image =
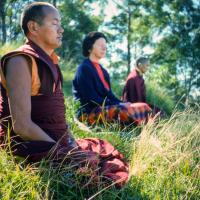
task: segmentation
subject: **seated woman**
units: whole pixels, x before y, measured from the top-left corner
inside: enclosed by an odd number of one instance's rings
[[[132,104],[128,102],[125,103],[119,100],[112,92],[110,82],[110,78],[108,73],[99,63],[101,58],[105,57],[106,51],[106,47],[107,39],[103,33],[99,32],[90,32],[83,41],[82,47],[83,55],[87,58],[78,66],[73,83],[73,94],[76,100],[79,100],[81,104],[81,107],[78,111],[78,117],[80,121],[86,121],[90,124],[94,124],[99,122],[103,123],[113,121],[118,121],[121,123],[129,124],[133,123],[140,124],[146,120],[151,109],[146,103],[138,103]]]

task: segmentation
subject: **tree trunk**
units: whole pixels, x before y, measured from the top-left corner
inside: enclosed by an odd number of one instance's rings
[[[130,72],[131,64],[131,43],[130,45],[131,41],[131,12],[129,8],[128,10],[128,26],[127,41],[127,74],[131,73]]]
[[[12,37],[12,33],[11,35],[12,31],[12,16],[9,16],[9,40],[11,41]]]
[[[2,43],[3,45],[6,41],[6,35],[7,37],[6,32],[6,19],[5,8],[6,0],[1,0],[0,3],[0,16],[2,24],[1,30],[2,32]]]
[[[58,0],[53,0],[53,4],[56,8],[57,1]]]

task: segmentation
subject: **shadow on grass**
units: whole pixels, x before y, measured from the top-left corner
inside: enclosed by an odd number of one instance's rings
[[[41,171],[40,174],[42,181],[47,186],[46,191],[48,194],[48,199],[57,200],[93,200],[91,199],[100,200],[149,200],[148,196],[146,196],[141,192],[142,190],[141,184],[139,182],[135,177],[132,177],[127,185],[120,189],[117,189],[113,187],[107,189],[101,184],[93,186],[89,186],[84,188],[81,187],[81,182],[85,178],[79,174],[77,174],[73,171],[69,170],[69,168],[65,167],[61,169],[51,169],[47,166],[40,166]]]

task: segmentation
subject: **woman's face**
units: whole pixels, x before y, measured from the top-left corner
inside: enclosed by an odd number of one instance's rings
[[[106,51],[106,40],[104,38],[100,38],[98,39],[97,39],[93,45],[92,50],[91,48],[90,56],[93,56],[97,58],[97,59],[101,59],[101,58],[105,57]]]

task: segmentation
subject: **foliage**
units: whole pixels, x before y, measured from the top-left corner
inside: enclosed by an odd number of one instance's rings
[[[7,44],[9,43],[3,45],[0,49],[0,59],[1,57],[2,56],[7,53],[19,47],[22,43],[23,42],[18,41],[20,42],[15,42],[11,43]]]
[[[147,102],[150,104],[155,106],[159,108],[166,113],[166,114],[171,115],[175,107],[175,103],[171,97],[170,97],[168,93],[165,89],[165,88],[160,87],[159,85],[152,81],[147,83]]]
[[[61,12],[62,20],[62,25],[64,29],[63,38],[63,43],[62,47],[59,51],[60,55],[63,57],[72,57],[79,62],[83,58],[82,55],[82,47],[81,45],[83,38],[88,32],[93,31],[98,29],[98,25],[101,23],[101,19],[98,17],[92,16],[91,12],[91,8],[89,7],[88,6],[87,2],[83,1],[65,0],[59,5],[59,8]]]
[[[65,95],[69,97],[70,96],[72,96],[72,81],[74,77],[75,72],[77,65],[77,63],[73,60],[75,59],[69,58],[65,60],[61,60],[60,64],[59,65],[61,69],[63,77],[63,90]]]
[[[117,54],[120,60],[124,61],[122,68],[127,67],[127,71],[130,72],[130,64],[133,65],[133,60],[137,58],[140,55],[145,53],[145,48],[147,47],[154,51],[151,56],[151,63],[156,69],[160,66],[165,67],[172,79],[168,82],[173,82],[171,85],[167,84],[165,89],[172,90],[176,101],[180,99],[184,103],[191,101],[198,101],[199,97],[199,90],[200,84],[199,69],[200,65],[199,58],[200,53],[199,50],[199,22],[200,16],[199,12],[200,6],[198,1],[189,0],[185,1],[180,0],[172,1],[155,1],[145,0],[139,1],[127,0],[122,2],[114,1],[119,10],[119,14],[113,17],[111,21],[106,23],[110,36],[115,43],[110,45],[113,47],[110,54]],[[126,50],[122,50],[120,43],[128,44]],[[161,76],[160,78],[160,82],[166,82]]]
[[[54,1],[50,0],[48,1],[42,0],[43,1],[52,3],[56,4],[61,13],[62,19],[62,25],[64,29],[63,40],[63,44],[62,48],[58,49],[59,54],[64,58],[73,56],[78,63],[82,57],[81,44],[84,35],[87,33],[98,29],[98,26],[101,22],[101,18],[93,16],[91,13],[92,8],[88,7],[88,2],[84,1],[72,0],[60,0]],[[19,24],[20,18],[21,13],[15,10],[20,10],[28,4],[34,1],[34,2],[41,1],[41,0],[19,0],[21,1],[13,0],[2,0],[0,6],[0,19],[2,23],[2,31],[0,31],[0,39],[3,44],[7,41],[11,42],[23,37],[23,35]]]
[[[159,42],[152,42],[155,47],[155,54],[151,57],[154,64],[161,65],[161,64],[166,66],[170,74],[176,77],[176,84],[169,87],[174,87],[174,93],[180,98],[184,93],[184,97],[183,99],[185,102],[191,99],[196,97],[195,91],[199,89],[199,71],[200,67],[199,56],[199,43],[196,41],[199,41],[199,26],[198,22],[200,18],[199,10],[200,8],[198,2],[190,0],[185,1],[178,0],[174,1],[154,1],[154,3],[149,2],[149,6],[146,11],[149,12],[149,17],[152,17],[152,22],[157,29],[157,33],[161,36]],[[178,90],[180,94],[176,94]],[[179,90],[181,85],[182,90]]]

